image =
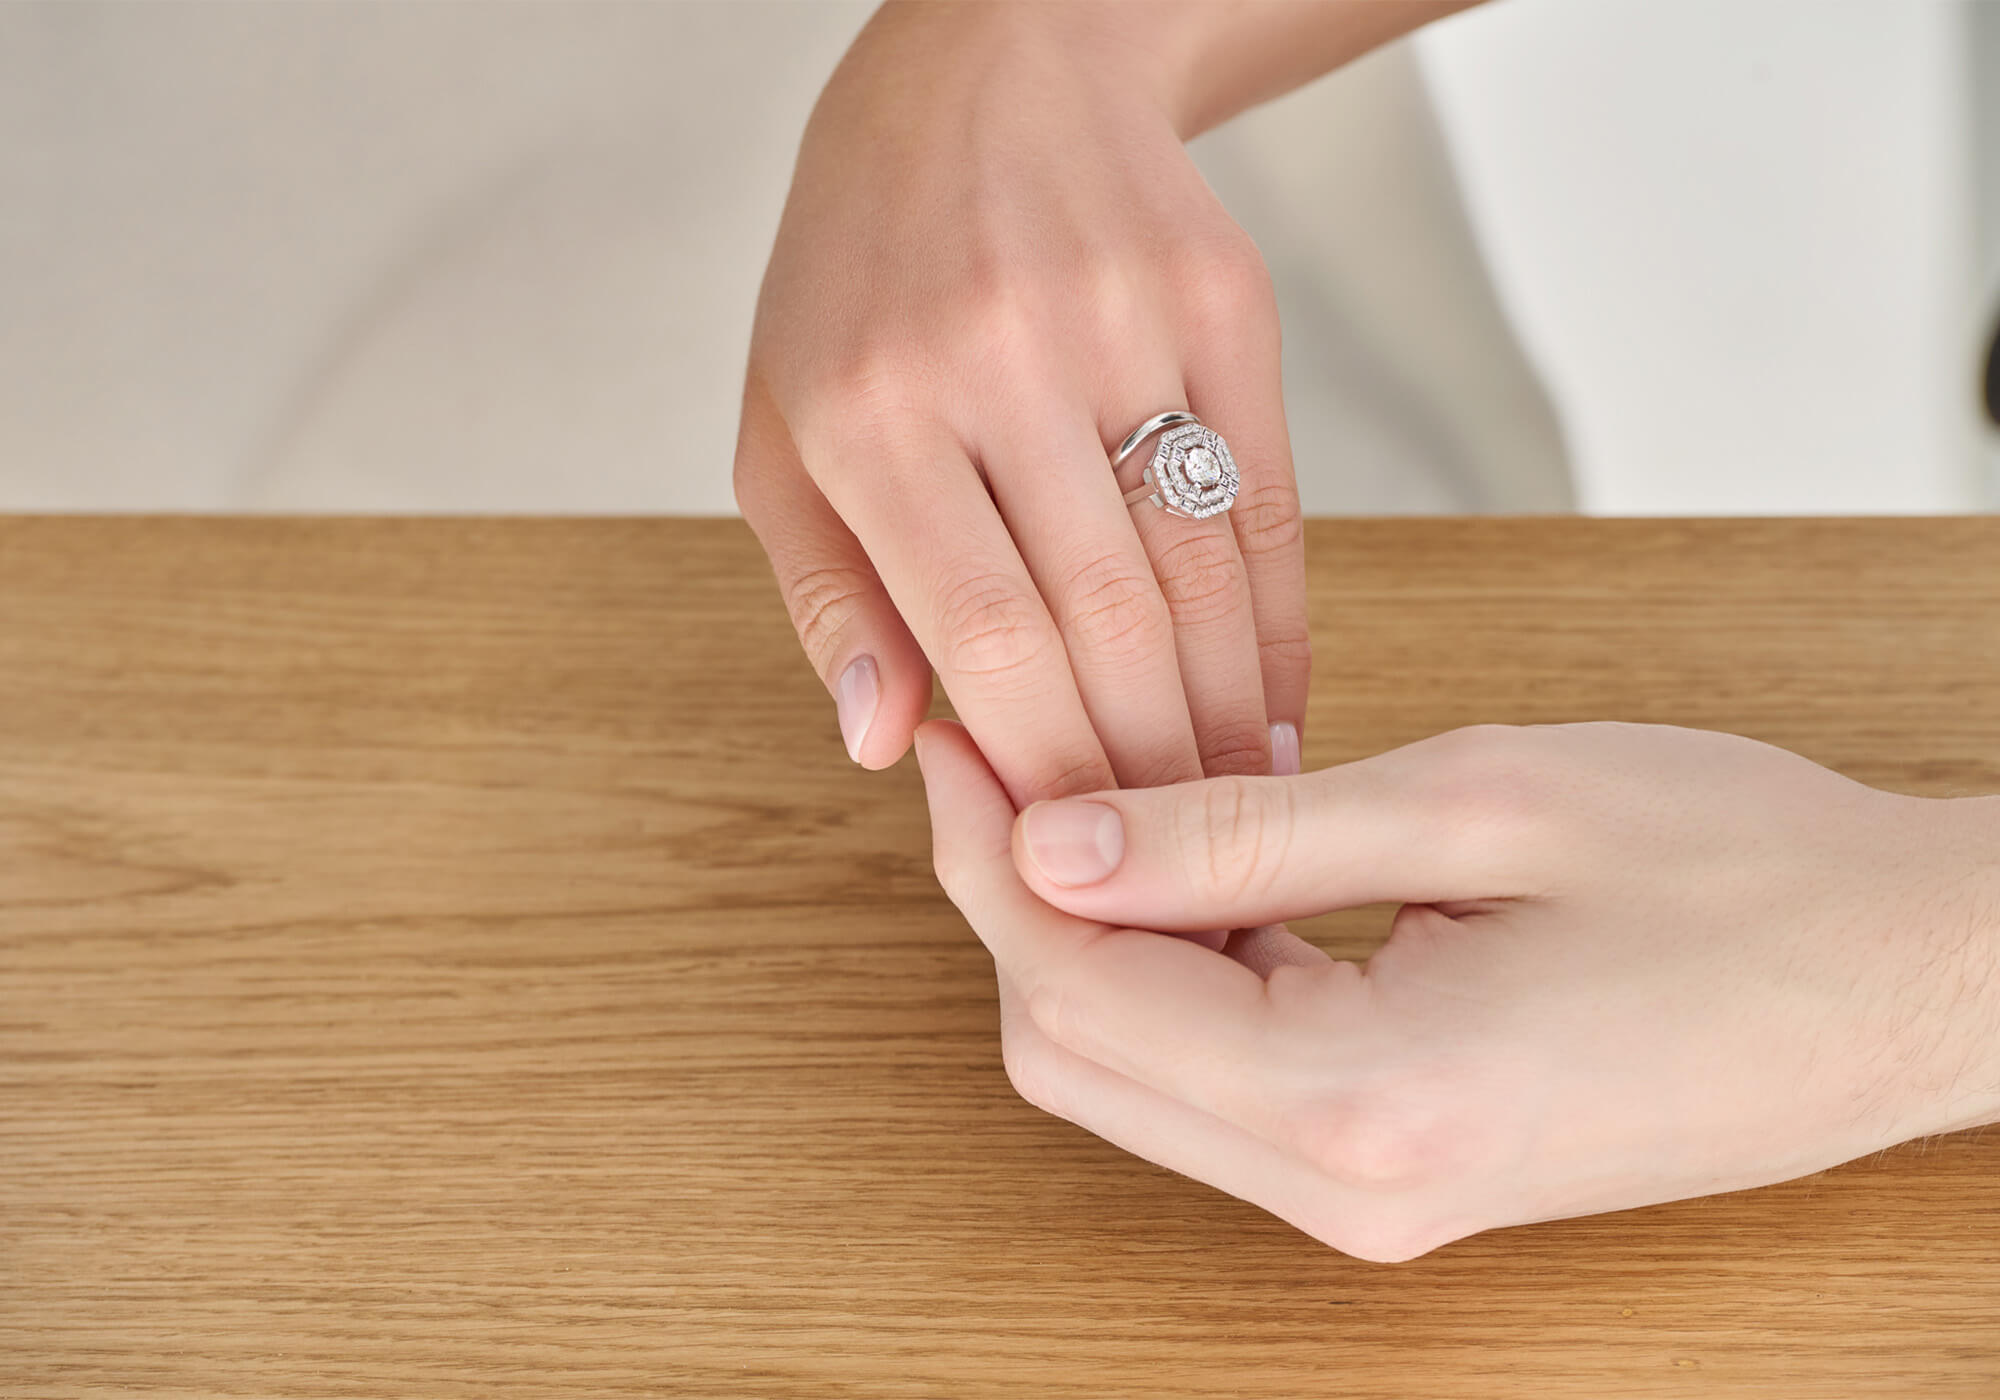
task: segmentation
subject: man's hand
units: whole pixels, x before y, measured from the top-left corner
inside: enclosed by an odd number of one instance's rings
[[[919,733],[941,880],[993,954],[1002,979],[1007,1066],[1023,1096],[1142,1155],[1257,1203],[1339,1249],[1373,1260],[1402,1260],[1487,1228],[1724,1191],[1792,1178],[1919,1136],[2000,1120],[2000,799],[1923,800],[1869,790],[1787,752],[1725,734],[1623,724],[1459,731],[1361,762],[1297,778],[1226,778],[1168,789],[1109,792],[1015,810],[963,730],[937,722]],[[1226,956],[1149,930],[1236,928],[1381,901],[1402,902],[1390,939],[1364,966],[1333,961],[1275,927],[1233,936]]]

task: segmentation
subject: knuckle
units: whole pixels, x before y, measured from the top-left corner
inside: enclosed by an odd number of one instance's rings
[[[1445,826],[1472,853],[1484,851],[1497,855],[1517,851],[1536,842],[1553,823],[1548,756],[1529,728],[1503,725],[1482,725],[1451,731],[1436,740],[1446,761],[1436,794]]]
[[[1211,776],[1234,775],[1255,777],[1268,774],[1271,763],[1268,727],[1259,719],[1248,722],[1217,723],[1204,728],[1198,736],[1204,771]]]
[[[1303,527],[1300,501],[1295,485],[1289,481],[1263,481],[1245,484],[1230,511],[1241,549],[1247,555],[1264,555],[1294,551],[1303,548]]]
[[[1312,1118],[1296,1145],[1302,1156],[1325,1176],[1364,1193],[1363,1201],[1349,1204],[1314,1233],[1343,1252],[1374,1262],[1391,1263],[1414,1259],[1468,1232],[1466,1218],[1441,1211],[1460,1183],[1496,1169],[1491,1134],[1472,1101],[1421,1073],[1360,1091]]]
[[[1243,334],[1267,323],[1276,332],[1275,300],[1270,275],[1262,255],[1249,236],[1233,228],[1223,235],[1195,242],[1187,251],[1176,275],[1181,300],[1194,326],[1238,342]]]
[[[801,418],[808,431],[802,436],[821,443],[851,444],[893,440],[924,415],[926,373],[917,357],[906,349],[866,345],[850,351],[816,378],[801,408]],[[819,454],[808,453],[808,463]]]
[[[872,580],[858,568],[830,565],[807,570],[791,580],[785,594],[788,611],[808,657],[821,669],[835,656],[840,638],[869,595]]]
[[[764,501],[763,483],[764,475],[758,464],[756,455],[744,444],[740,443],[733,462],[731,482],[733,498],[741,514],[753,523],[762,512]]]
[[[1390,1090],[1386,1085],[1358,1090],[1313,1116],[1304,1131],[1303,1154],[1319,1170],[1342,1183],[1379,1192],[1409,1192],[1437,1184],[1443,1177],[1450,1152],[1449,1130],[1455,1127],[1420,1085],[1406,1085]]]
[[[960,844],[935,836],[932,845],[932,869],[941,889],[954,906],[962,912],[978,907],[979,880],[980,870],[968,857]]]
[[[1371,1201],[1364,1204],[1351,1205],[1310,1232],[1344,1254],[1372,1263],[1391,1264],[1408,1262],[1434,1250],[1447,1241],[1436,1228],[1408,1205],[1394,1201]]]
[[[1002,275],[986,279],[976,288],[967,311],[966,323],[972,328],[972,338],[981,350],[1007,352],[1041,344],[1045,337],[1045,318],[1041,309],[1041,296],[1019,277]]]
[[[1151,576],[1137,572],[1118,556],[1098,556],[1067,572],[1060,585],[1069,626],[1079,644],[1093,650],[1117,650],[1132,654],[1152,654],[1171,641],[1170,621],[1158,585]]]
[[[1115,781],[1106,761],[1099,753],[1051,759],[1035,776],[1032,791],[1036,799],[1051,799],[1104,791],[1114,786]]]
[[[1310,674],[1312,664],[1312,645],[1307,631],[1284,631],[1259,638],[1260,655],[1268,673],[1273,670]]]
[[[1196,625],[1222,617],[1234,610],[1247,593],[1247,583],[1232,551],[1221,537],[1203,533],[1190,533],[1161,547],[1158,568],[1160,590],[1176,622]]]
[[[1483,723],[1464,726],[1444,732],[1429,741],[1449,764],[1461,768],[1485,768],[1508,761],[1524,749],[1524,731],[1521,727],[1499,723]]]
[[[965,872],[960,861],[940,843],[934,843],[932,863],[934,872],[940,887],[955,906],[963,907],[966,890]]]
[[[1121,249],[1097,254],[1088,260],[1081,278],[1084,294],[1098,330],[1100,343],[1107,347],[1123,345],[1131,335],[1133,326],[1144,323],[1150,318],[1153,297],[1134,257]]]
[[[1030,1021],[1052,1047],[1061,1047],[1073,1050],[1078,1049],[1075,999],[1067,993],[1061,977],[1044,977],[1036,986],[1026,989],[1026,1007]]]
[[[981,574],[959,580],[948,587],[938,602],[938,622],[946,669],[959,676],[1005,684],[1027,682],[1049,651],[1052,633],[1039,599],[1010,578],[995,574]]]
[[[1118,776],[1117,786],[1127,788],[1147,788],[1168,787],[1205,777],[1198,756],[1192,757],[1177,747],[1175,749],[1141,754],[1126,760],[1126,770]]]
[[[1324,1025],[1334,1021],[1351,1021],[1370,993],[1361,963],[1329,958],[1325,961],[1281,963],[1265,974],[1265,999],[1276,1017],[1291,1024]]]
[[[1247,297],[1262,300],[1271,296],[1272,281],[1266,261],[1253,238],[1239,230],[1221,245],[1213,275],[1230,284]]]
[[[754,356],[745,383],[732,466],[732,488],[739,510],[754,524],[775,496],[772,464],[795,451],[781,413]]]
[[[1052,296],[1041,280],[1014,266],[1001,263],[977,267],[958,291],[946,297],[939,321],[939,358],[989,388],[1024,375],[1032,378],[1032,368],[1045,365],[1054,339],[1048,307]]]
[[[1015,1032],[1003,1037],[1002,1050],[1003,1066],[1010,1084],[1018,1096],[1035,1108],[1058,1117],[1067,1117],[1056,1060],[1048,1045],[1036,1036]]]
[[[1183,868],[1201,871],[1208,889],[1224,905],[1239,903],[1269,890],[1281,867],[1290,839],[1292,797],[1289,788],[1279,785],[1268,801],[1260,800],[1256,780],[1240,776],[1221,776],[1204,783],[1198,802],[1183,805],[1179,836]]]

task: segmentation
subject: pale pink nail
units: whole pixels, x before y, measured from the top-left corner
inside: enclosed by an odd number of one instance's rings
[[[850,663],[834,688],[839,726],[850,758],[859,763],[861,746],[866,737],[878,709],[880,695],[878,670],[873,657],[864,655]]]
[[[1023,817],[1023,833],[1029,857],[1044,876],[1055,884],[1072,887],[1094,884],[1109,876],[1122,860],[1124,845],[1123,823],[1117,810],[1107,805],[1088,801],[1067,800],[1030,805]]]
[[[1270,725],[1270,737],[1272,757],[1272,773],[1277,776],[1296,776],[1302,771],[1301,743],[1296,725],[1286,722]]]

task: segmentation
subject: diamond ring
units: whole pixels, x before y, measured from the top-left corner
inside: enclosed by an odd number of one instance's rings
[[[1161,434],[1150,464],[1142,474],[1142,484],[1125,493],[1124,500],[1128,506],[1147,501],[1170,514],[1187,519],[1204,519],[1229,510],[1240,486],[1238,469],[1223,438],[1188,411],[1174,410],[1153,415],[1127,435],[1112,458],[1113,473],[1153,434]]]

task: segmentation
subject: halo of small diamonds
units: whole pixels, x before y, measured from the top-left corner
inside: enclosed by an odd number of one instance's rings
[[[1185,424],[1171,429],[1160,436],[1148,474],[1166,510],[1188,518],[1204,519],[1228,510],[1235,500],[1240,484],[1238,469],[1222,437],[1202,424]]]

